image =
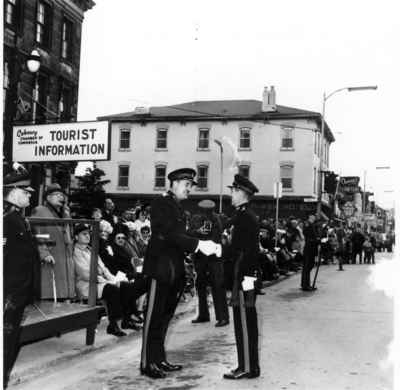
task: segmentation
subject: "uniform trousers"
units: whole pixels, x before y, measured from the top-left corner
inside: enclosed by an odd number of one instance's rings
[[[3,305],[3,385],[6,389],[9,378],[11,372],[18,355],[20,348],[20,340],[21,328],[20,326],[22,321],[25,308],[27,304],[27,296],[22,294],[5,294]]]
[[[199,311],[198,317],[204,319],[209,319],[210,316],[207,301],[207,289],[208,283],[210,283],[214,306],[216,321],[229,320],[229,315],[225,289],[224,284],[224,270],[222,262],[214,261],[208,261],[204,259],[201,259],[195,262],[196,278],[196,287],[198,295]]]
[[[238,366],[239,370],[247,372],[259,370],[258,339],[258,335],[257,314],[255,304],[256,297],[255,290],[246,291],[240,290],[238,292],[239,298],[233,305],[233,312],[234,326],[237,350],[238,362]]]
[[[148,294],[148,299],[147,307],[143,329],[143,333],[141,359],[141,367],[144,369],[153,363],[157,364],[166,360],[166,354],[164,344],[169,324],[174,315],[176,308],[185,286],[185,278],[181,277],[172,283],[167,283],[159,281],[155,279],[151,279]]]
[[[306,251],[305,249],[303,257],[303,263],[301,279],[301,288],[307,288],[311,287],[310,282],[310,274],[315,262],[315,256],[313,252],[311,251]]]
[[[136,300],[146,291],[143,291],[142,285],[134,282],[121,282],[119,287],[113,284],[106,284],[104,287],[101,298],[106,302],[108,317],[110,321],[115,320],[121,317],[126,318],[137,312],[136,305]]]

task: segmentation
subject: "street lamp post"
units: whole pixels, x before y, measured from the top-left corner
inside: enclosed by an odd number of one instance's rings
[[[323,180],[323,143],[325,136],[325,113],[326,101],[332,96],[337,93],[341,91],[347,90],[349,92],[368,90],[376,90],[378,86],[362,86],[358,87],[346,87],[335,90],[327,95],[324,91],[323,98],[323,102],[321,120],[321,137],[319,145],[319,152],[320,156],[319,165],[319,181],[318,192],[317,213],[318,217],[321,217],[322,207]]]
[[[222,209],[223,191],[223,146],[221,141],[217,139],[214,139],[214,141],[220,148],[220,186],[219,205],[219,212],[220,214],[222,213]]]
[[[15,50],[15,55],[12,62],[13,66],[13,70],[11,73],[11,81],[9,91],[7,94],[6,106],[4,116],[4,131],[3,154],[4,158],[7,163],[11,163],[12,157],[12,130],[13,122],[16,116],[18,103],[18,85],[21,80],[21,76],[24,66],[24,64],[30,73],[37,73],[40,67],[40,56],[38,51],[33,49],[30,54],[16,50]]]

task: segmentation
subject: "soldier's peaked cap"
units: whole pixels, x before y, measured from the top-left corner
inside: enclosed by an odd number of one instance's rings
[[[3,186],[5,191],[10,191],[15,188],[19,188],[29,192],[35,192],[35,191],[30,185],[30,177],[29,173],[24,173],[22,174],[20,173],[13,172],[6,175],[3,180]]]
[[[195,175],[196,177],[196,172],[194,169],[190,168],[180,168],[169,173],[167,177],[170,181],[181,180],[191,180],[193,185],[197,184],[194,180]]]
[[[230,188],[237,188],[242,190],[246,192],[251,195],[255,193],[259,192],[259,190],[250,180],[243,176],[239,174],[234,175],[234,180],[231,186],[227,186]]]

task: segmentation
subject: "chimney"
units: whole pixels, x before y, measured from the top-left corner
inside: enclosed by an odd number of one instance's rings
[[[271,86],[271,90],[268,90],[268,87],[264,87],[263,97],[262,104],[262,112],[275,112],[276,110],[276,92],[274,86]]]

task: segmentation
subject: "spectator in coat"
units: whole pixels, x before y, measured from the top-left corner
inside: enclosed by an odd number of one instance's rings
[[[137,297],[137,292],[134,285],[125,280],[119,280],[109,271],[100,258],[98,258],[97,277],[97,298],[106,301],[109,324],[107,327],[107,333],[120,337],[126,335],[119,327],[117,321],[122,315],[122,320],[121,325],[122,329],[131,329],[138,330],[141,328],[131,319],[132,307],[132,303]],[[91,238],[89,225],[79,224],[75,227],[75,243],[73,253],[73,258],[75,263],[76,277],[76,285],[79,297],[84,299],[88,299],[89,293],[90,268],[91,256],[91,249],[89,245]]]
[[[56,298],[62,300],[75,298],[74,263],[72,257],[72,238],[71,229],[68,224],[63,224],[51,225],[45,223],[33,225],[35,233],[39,234],[48,234],[55,245],[51,246],[45,244],[39,246],[39,253],[42,264],[41,273],[41,299],[54,299],[53,278],[54,277],[56,292]],[[62,189],[59,184],[53,183],[48,186],[45,193],[45,204],[35,208],[32,213],[32,217],[56,219],[70,218],[69,209],[66,205],[66,197]]]
[[[359,256],[359,264],[362,264],[363,260],[363,258],[362,254],[363,248],[362,247],[365,240],[365,238],[361,231],[361,230],[360,226],[357,226],[356,230],[352,233],[351,237],[352,247],[352,261],[355,265],[356,263],[356,259],[358,254]]]
[[[108,222],[114,227],[117,223],[118,222],[118,218],[116,214],[115,213],[115,207],[114,203],[111,198],[106,198],[105,201],[103,210],[102,215],[103,213],[103,219],[104,219]]]

